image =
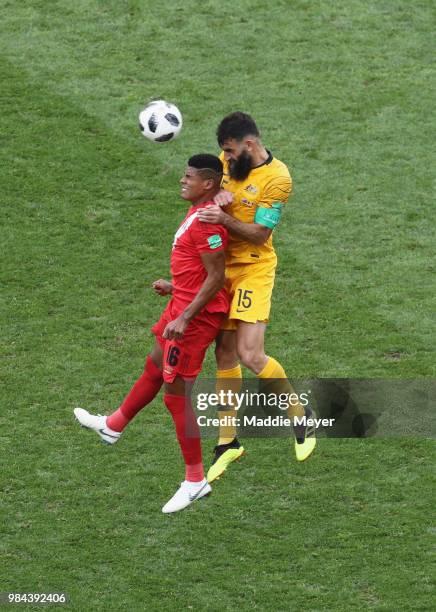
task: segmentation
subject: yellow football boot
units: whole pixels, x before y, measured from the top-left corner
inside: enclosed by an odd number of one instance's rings
[[[219,479],[224,473],[232,462],[239,460],[245,453],[244,449],[235,437],[232,442],[215,446],[214,451],[214,459],[212,464],[207,473],[207,479],[208,483],[212,483],[215,480]]]
[[[307,460],[313,452],[315,448],[316,444],[316,437],[307,438],[301,443],[295,442],[295,452],[297,460],[301,462]]]
[[[302,438],[296,438],[294,446],[295,446],[295,452],[297,460],[301,462],[309,458],[315,449],[316,443],[315,427],[311,423],[310,425],[306,424],[304,428]],[[309,408],[308,408],[305,415],[307,419],[312,419],[316,418],[315,412]]]

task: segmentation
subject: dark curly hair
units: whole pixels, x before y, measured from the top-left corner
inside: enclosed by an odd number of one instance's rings
[[[249,135],[259,137],[259,131],[253,118],[249,115],[243,112],[237,111],[226,116],[220,123],[217,129],[217,137],[219,146],[222,146],[224,142],[230,139],[234,139],[240,141],[245,137]]]

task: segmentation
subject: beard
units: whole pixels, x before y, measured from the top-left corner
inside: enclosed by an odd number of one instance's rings
[[[252,159],[251,155],[247,151],[243,151],[237,159],[229,161],[229,174],[231,178],[237,181],[241,181],[245,180],[248,176],[252,168]]]

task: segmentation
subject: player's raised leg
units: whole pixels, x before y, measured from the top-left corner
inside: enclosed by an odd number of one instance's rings
[[[115,412],[108,416],[94,415],[84,409],[79,407],[74,409],[74,415],[81,425],[96,432],[105,443],[109,444],[113,444],[118,441],[124,429],[140,410],[152,401],[159,391],[163,383],[162,372],[162,349],[157,340],[146,360],[144,371],[135,383],[121,405]]]

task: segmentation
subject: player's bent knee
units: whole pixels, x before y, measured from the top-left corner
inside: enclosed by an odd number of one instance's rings
[[[262,370],[265,365],[266,357],[264,353],[258,351],[243,349],[239,350],[239,358],[243,365],[257,374]]]
[[[172,382],[164,382],[165,393],[172,395],[181,396],[185,396],[187,384],[183,378],[177,375]]]

